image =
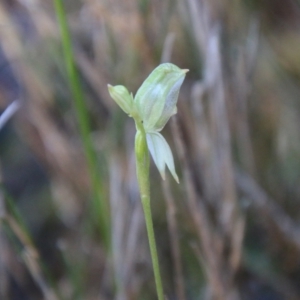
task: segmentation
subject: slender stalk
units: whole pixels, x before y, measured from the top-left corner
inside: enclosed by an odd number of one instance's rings
[[[97,213],[99,212],[98,218],[100,218],[100,229],[104,240],[105,246],[109,249],[110,242],[109,241],[109,228],[108,209],[103,201],[101,188],[100,184],[101,180],[97,168],[97,163],[96,154],[93,147],[90,135],[90,124],[88,112],[85,102],[78,74],[75,63],[71,40],[70,34],[66,18],[63,0],[53,0],[54,2],[56,13],[60,28],[65,61],[69,80],[72,93],[81,136],[87,161],[89,173],[91,178],[92,184],[94,203],[93,203],[96,207]]]
[[[159,300],[164,300],[163,289],[160,272],[155,238],[151,212],[150,199],[149,167],[150,161],[146,138],[146,134],[142,124],[140,121],[136,121],[137,130],[135,142],[135,149],[136,159],[137,175],[139,186],[141,198],[145,219],[150,249],[155,280],[157,293]]]

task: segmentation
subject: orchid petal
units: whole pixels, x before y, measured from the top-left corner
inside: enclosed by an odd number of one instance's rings
[[[155,131],[162,128],[170,117],[176,106],[179,90],[185,76],[187,70],[183,70],[170,63],[164,63],[155,68],[138,90],[134,100],[135,105],[140,117],[143,121],[146,132]]]
[[[134,110],[134,106],[132,94],[130,95],[126,87],[125,87],[121,85],[113,86],[108,84],[108,90],[110,95],[113,99],[120,107],[123,111],[129,115],[133,115],[132,114]]]
[[[163,179],[165,179],[165,165],[167,165],[170,171],[177,183],[179,183],[179,180],[175,170],[174,161],[172,153],[170,148],[167,142],[163,136],[160,133],[156,132],[151,132],[146,134],[148,148],[155,163]]]

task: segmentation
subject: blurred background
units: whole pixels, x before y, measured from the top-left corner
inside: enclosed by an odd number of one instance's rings
[[[267,300],[300,299],[300,35],[300,0],[229,1],[211,0],[63,0],[71,36],[75,65],[79,77],[77,82],[69,52],[63,51],[60,29],[53,1],[49,0],[1,0],[0,6],[0,299],[19,300],[35,299],[58,300],[111,300],[157,299],[135,171],[134,144],[135,129],[133,120],[127,117],[108,96],[107,84],[123,84],[134,94],[150,72],[161,62],[171,62],[189,71],[179,96],[178,112],[162,132],[172,147],[180,185],[168,174],[166,181],[162,181],[156,168],[151,164],[151,181],[152,209],[165,295],[168,300],[206,299],[211,300]]]

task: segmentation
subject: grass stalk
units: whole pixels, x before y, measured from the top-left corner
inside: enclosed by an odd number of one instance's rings
[[[146,134],[142,124],[143,123],[136,121],[137,130],[135,142],[136,165],[137,171],[137,177],[139,185],[141,200],[143,208],[145,219],[150,249],[153,268],[156,286],[157,294],[159,300],[163,300],[164,298],[163,289],[160,272],[158,256],[157,251],[154,231],[151,211],[150,194],[149,170],[150,160],[146,138]]]
[[[33,240],[27,227],[11,197],[7,192],[0,182],[0,219],[0,228],[3,223],[8,237],[12,240],[14,246],[22,258],[24,263],[36,284],[40,288],[45,300],[57,300],[62,299],[58,292],[56,287],[54,287],[46,271],[41,262],[39,253],[33,242]],[[16,237],[18,242],[15,241],[14,237]]]
[[[101,179],[97,167],[97,160],[95,150],[94,150],[90,134],[90,123],[88,111],[84,99],[83,93],[75,63],[71,40],[70,34],[66,17],[63,0],[53,0],[60,29],[63,49],[69,82],[73,98],[81,137],[83,144],[89,172],[92,182],[93,198],[95,206],[99,212],[99,216],[97,213],[97,218],[99,218],[101,232],[106,248],[109,249],[110,242],[108,210],[107,206],[103,199],[100,185]]]

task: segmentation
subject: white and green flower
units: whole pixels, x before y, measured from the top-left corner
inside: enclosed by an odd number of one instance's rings
[[[116,86],[108,85],[108,89],[111,96],[115,101],[129,116],[133,117],[139,128],[141,121],[145,132],[148,148],[155,163],[163,179],[165,179],[165,166],[167,166],[176,181],[179,182],[175,169],[173,156],[170,148],[164,137],[159,133],[164,127],[171,116],[177,112],[177,105],[179,91],[188,70],[179,68],[173,64],[169,63],[164,63],[155,68],[138,90],[134,98],[125,87],[120,85]]]

